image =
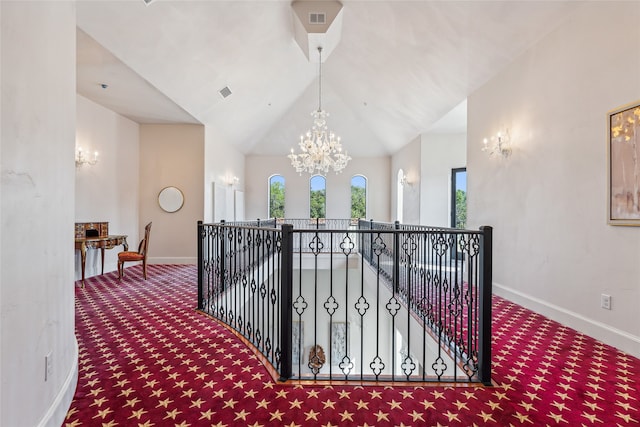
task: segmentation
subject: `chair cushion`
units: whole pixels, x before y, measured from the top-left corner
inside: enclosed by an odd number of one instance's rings
[[[122,252],[118,253],[118,260],[121,261],[141,261],[144,259],[144,255],[141,254],[137,252],[127,251]]]

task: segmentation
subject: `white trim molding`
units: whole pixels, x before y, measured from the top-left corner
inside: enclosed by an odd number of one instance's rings
[[[79,349],[77,340],[74,336],[74,348],[73,363],[69,372],[59,392],[49,408],[39,423],[37,427],[58,427],[62,425],[72,402],[77,386],[79,371],[78,361],[79,355]]]
[[[640,337],[634,335],[627,332],[610,326],[548,302],[500,284],[493,282],[493,288],[494,294],[516,303],[522,306],[587,335],[606,344],[610,345],[637,358],[640,358]]]

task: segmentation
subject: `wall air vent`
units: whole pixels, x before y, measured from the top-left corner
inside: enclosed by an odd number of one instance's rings
[[[309,13],[309,24],[314,24],[316,25],[321,24],[325,24],[326,22],[326,14],[323,12],[313,12]]]
[[[232,94],[232,93],[228,86],[226,86],[219,91],[220,95],[224,98],[226,98]]]

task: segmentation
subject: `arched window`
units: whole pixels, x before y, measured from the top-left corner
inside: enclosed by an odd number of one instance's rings
[[[284,218],[285,208],[285,180],[283,176],[279,175],[272,175],[269,179],[269,218]]]
[[[405,180],[404,170],[399,169],[397,176],[397,209],[396,220],[402,223],[403,219],[403,188]]]
[[[310,218],[326,218],[326,177],[319,175],[315,175],[310,178]]]
[[[351,218],[366,219],[367,213],[367,178],[362,175],[354,175],[351,180]]]

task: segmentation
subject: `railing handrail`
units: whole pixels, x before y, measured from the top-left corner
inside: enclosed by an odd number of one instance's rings
[[[305,219],[297,218],[285,218],[281,219],[262,220],[248,221],[225,221],[223,220],[219,223],[202,223],[206,226],[211,225],[216,225],[227,228],[256,229],[263,229],[275,220],[283,222],[275,224],[281,226],[286,224],[293,225],[293,232],[310,231],[308,232],[329,233],[333,232],[340,233],[344,233],[357,231],[366,233],[367,231],[374,232],[378,232],[382,230],[392,233],[401,233],[409,231],[417,231],[444,232],[452,234],[474,234],[481,235],[483,226],[479,230],[429,226],[422,225],[400,224],[396,222],[385,222],[369,220],[358,220],[364,223],[389,226],[389,229],[370,229],[358,227],[358,228],[337,229],[333,228],[329,229],[325,228],[296,228],[294,224],[290,224],[291,221],[305,221]],[[325,218],[325,220],[332,221],[349,221],[352,219],[334,218]],[[270,230],[274,228],[279,229],[276,227],[270,227]],[[394,227],[399,224],[399,228]]]
[[[273,365],[278,367],[281,381],[292,377],[292,354],[296,343],[292,343],[294,303],[293,284],[293,252],[315,255],[317,268],[317,256],[323,254],[340,254],[336,249],[345,238],[353,247],[343,253],[348,260],[351,254],[360,253],[384,281],[390,283],[390,290],[400,304],[430,325],[438,337],[448,337],[441,343],[466,359],[464,370],[470,382],[473,375],[480,383],[491,385],[491,323],[492,227],[482,227],[478,230],[465,230],[416,225],[359,220],[354,228],[353,219],[302,219],[302,224],[338,224],[349,220],[352,228],[298,228],[287,222],[297,222],[289,218],[209,224],[198,223],[198,309],[207,312],[213,309],[214,315],[238,331],[242,330]],[[454,330],[448,330],[450,307],[440,306],[447,301],[436,300],[437,311],[423,306],[425,297],[414,293],[421,289],[417,269],[424,270],[440,266],[434,274],[442,274],[442,268],[450,269],[465,258],[458,258],[458,241],[474,244],[473,251],[467,247],[470,259],[480,260],[477,268],[470,264],[466,272],[455,267],[455,277],[450,270],[451,286],[463,286],[462,291],[471,293],[475,305],[465,306],[459,296],[451,295],[446,298],[457,298],[448,302],[469,311],[467,319],[456,313]],[[416,239],[422,245],[441,245],[438,258],[414,259],[413,250],[406,247],[416,244]],[[262,320],[244,318],[239,311],[248,298],[253,298],[252,304],[267,304],[261,313]],[[327,234],[339,235],[331,240],[333,247],[326,247],[326,240],[321,249],[308,250],[302,236],[307,235],[322,239]],[[252,236],[270,248],[268,253],[251,241]],[[247,297],[247,277],[252,278],[251,289],[253,297]],[[387,234],[390,240],[385,243],[384,239],[374,247],[374,235],[378,239]],[[455,256],[443,264],[442,256],[448,257],[453,249]],[[232,298],[236,298],[234,307],[225,305]],[[469,283],[461,282],[463,273],[468,275]],[[438,294],[453,291],[436,287]],[[267,327],[277,334],[264,336]],[[243,292],[245,296],[238,303],[237,296]],[[378,379],[386,376],[377,372],[374,376]]]

